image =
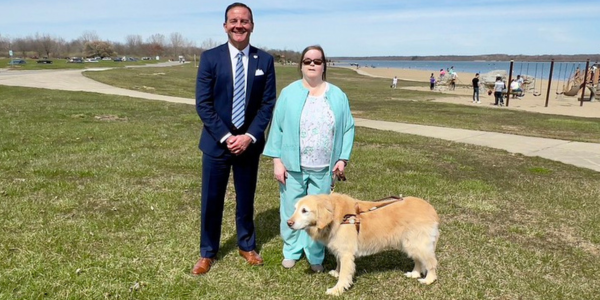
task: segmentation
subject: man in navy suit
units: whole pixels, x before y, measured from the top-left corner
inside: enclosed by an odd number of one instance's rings
[[[200,258],[192,270],[192,274],[199,275],[208,272],[215,261],[219,247],[226,189],[228,183],[230,171],[233,170],[233,177],[236,194],[236,224],[239,253],[250,265],[263,265],[263,258],[256,252],[255,231],[253,218],[254,210],[254,201],[258,172],[259,159],[265,143],[264,133],[270,121],[276,99],[276,83],[273,56],[250,45],[249,40],[254,26],[251,8],[242,3],[233,3],[227,7],[223,26],[228,36],[228,43],[203,52],[197,76],[196,91],[196,110],[204,125],[200,139],[199,148],[203,152],[202,163],[201,220]]]

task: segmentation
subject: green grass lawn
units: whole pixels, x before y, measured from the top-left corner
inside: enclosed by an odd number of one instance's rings
[[[400,89],[389,89],[389,80],[362,76],[349,69],[329,68],[327,80],[339,86],[348,94],[353,113],[355,117],[417,124],[469,129],[577,141],[600,143],[600,119],[544,114],[513,110],[509,110],[434,102],[430,100],[444,95],[434,92],[423,92],[401,89],[401,87],[416,85],[426,86],[428,83],[400,81],[399,85]],[[85,76],[111,85],[153,93],[181,97],[194,98],[196,69],[192,63],[181,66],[162,68],[120,69],[101,72],[84,72]],[[280,90],[299,76],[296,67],[281,67],[277,66],[277,88]]]
[[[107,61],[101,60],[97,62],[72,63],[68,63],[66,58],[51,58],[52,64],[41,64],[37,63],[38,59],[25,59],[26,64],[18,65],[9,65],[11,59],[5,58],[0,58],[0,68],[5,68],[13,70],[33,70],[56,69],[76,69],[99,68],[116,68],[126,66],[138,66],[148,64],[154,64],[160,62],[155,60],[143,61],[142,60],[121,62]]]
[[[278,192],[270,161],[263,157],[256,198],[256,221],[259,249],[266,261],[264,267],[250,267],[236,254],[233,191],[227,194],[221,252],[212,272],[197,278],[189,273],[198,258],[201,154],[196,147],[201,125],[193,106],[82,92],[69,92],[2,86],[0,90],[0,269],[0,299],[331,299],[323,293],[337,281],[326,274],[311,274],[305,260],[289,271],[280,267],[282,242],[279,237]],[[340,299],[594,299],[600,287],[600,250],[600,173],[535,157],[527,157],[498,150],[409,135],[357,128],[355,149],[347,171],[348,181],[337,185],[336,190],[366,200],[400,194],[418,196],[429,200],[437,209],[441,219],[441,235],[438,245],[439,281],[428,287],[402,275],[412,269],[412,262],[403,254],[391,251],[358,260],[354,286]],[[348,91],[354,109],[369,117],[387,119],[396,114],[401,121],[452,126],[451,113],[489,118],[486,126],[505,127],[493,123],[504,118],[513,126],[537,126],[535,132],[552,133],[542,124],[558,119],[550,129],[560,127],[574,135],[579,134],[578,122],[596,122],[577,118],[522,114],[535,120],[520,120],[510,112],[432,104],[413,100],[409,92],[374,87],[387,82],[372,79],[352,83],[353,73],[334,69],[330,79]],[[168,85],[176,85],[183,95],[193,96],[194,68],[110,71],[123,81],[135,72],[173,72]],[[289,67],[279,73],[279,88],[296,77]],[[143,76],[131,79],[138,85],[154,84],[160,91],[163,79],[137,83]],[[466,119],[459,127],[485,126]],[[335,268],[333,257],[327,256],[325,269]],[[380,100],[397,108],[369,105]],[[421,112],[423,117],[405,115],[404,111]],[[368,90],[377,94],[366,100]]]

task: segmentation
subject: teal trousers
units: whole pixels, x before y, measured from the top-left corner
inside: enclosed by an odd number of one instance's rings
[[[295,210],[295,204],[303,197],[307,195],[322,194],[330,194],[331,177],[328,167],[325,170],[317,171],[304,170],[300,172],[288,172],[288,176],[285,185],[280,184],[280,233],[284,243],[283,248],[283,254],[285,259],[290,259],[299,260],[304,252],[308,262],[312,265],[319,265],[323,263],[325,252],[325,247],[320,243],[312,240],[304,230],[296,231],[289,228],[286,222],[293,214]]]

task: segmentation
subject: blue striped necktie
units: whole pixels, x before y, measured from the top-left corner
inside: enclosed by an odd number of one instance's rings
[[[232,111],[232,123],[236,128],[240,128],[244,124],[245,112],[245,79],[244,68],[242,58],[244,54],[242,51],[237,54],[237,59],[235,75],[234,84],[233,100]]]

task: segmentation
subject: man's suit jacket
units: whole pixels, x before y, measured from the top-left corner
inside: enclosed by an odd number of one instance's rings
[[[248,133],[255,137],[256,141],[245,151],[259,156],[265,146],[265,131],[271,119],[276,99],[276,82],[273,56],[250,45],[248,59],[245,116],[244,125],[238,129],[234,128],[232,121],[233,85],[234,76],[232,72],[232,63],[227,43],[202,53],[197,77],[196,90],[196,110],[204,124],[199,143],[200,150],[211,156],[218,157],[229,152],[225,144],[219,141],[228,133],[235,135]]]

